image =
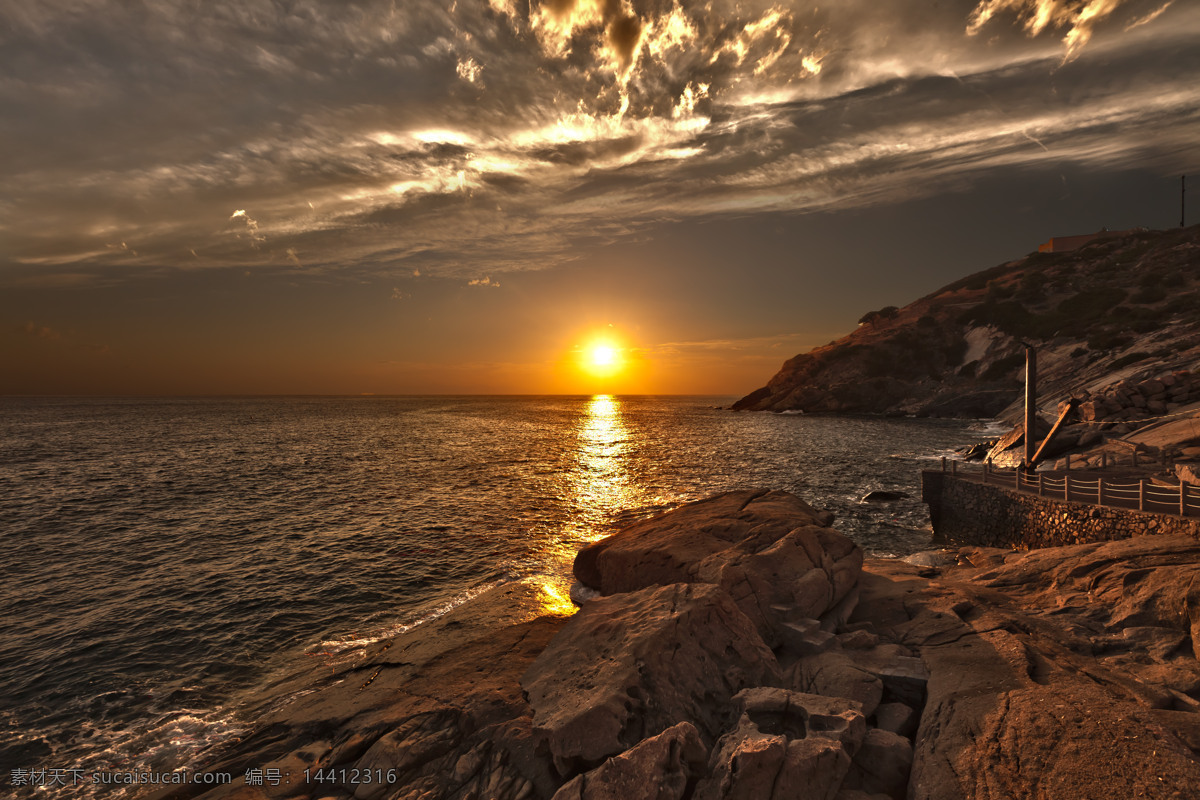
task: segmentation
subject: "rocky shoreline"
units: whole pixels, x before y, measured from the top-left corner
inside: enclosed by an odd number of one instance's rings
[[[153,797],[513,800],[683,800],[819,798],[830,800],[993,798],[1195,797],[1200,772],[1200,540],[1150,535],[1116,542],[1019,552],[974,548],[921,555],[904,562],[869,558],[831,527],[831,516],[782,491],[751,490],[722,494],[634,525],[581,551],[574,565],[579,582],[600,594],[573,614],[531,581],[504,585],[428,624],[367,649],[356,661],[283,679],[245,707],[253,729],[195,767],[238,776],[230,786],[176,786]]]

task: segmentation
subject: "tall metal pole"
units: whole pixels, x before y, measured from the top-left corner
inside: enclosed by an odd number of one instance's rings
[[[1036,352],[1033,346],[1025,343],[1026,353],[1025,421],[1024,426],[1024,468],[1029,471],[1034,463],[1036,430],[1035,422],[1036,412]]]

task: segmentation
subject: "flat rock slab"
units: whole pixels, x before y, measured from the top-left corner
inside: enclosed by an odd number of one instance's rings
[[[439,618],[373,646],[332,670],[328,666],[290,675],[245,702],[245,713],[253,726],[245,736],[219,750],[196,768],[242,776],[251,768],[279,768],[297,777],[305,770],[381,770],[384,782],[343,785],[335,781],[286,788],[245,786],[242,777],[227,786],[182,785],[151,796],[157,800],[203,797],[207,800],[249,797],[352,797],[367,800],[422,794],[452,800],[486,796],[502,800],[550,796],[560,783],[547,757],[536,752],[531,715],[518,680],[566,620],[561,616],[541,616],[554,606],[538,583],[525,581],[498,586]]]
[[[601,598],[587,603],[562,629],[521,679],[538,728],[563,778],[585,771],[682,721],[692,723],[709,743],[722,732],[722,711],[731,698],[744,688],[779,683],[778,664],[750,621],[723,590],[710,584],[674,584]]]
[[[1191,798],[1200,782],[1200,763],[1192,746],[1200,714],[1183,709],[1194,699],[1156,680],[1193,690],[1195,656],[1177,644],[1191,626],[1192,570],[1200,561],[1198,543],[1163,536],[1137,540],[1039,550],[989,561],[989,567],[948,567],[938,576],[922,580],[911,565],[870,561],[866,567],[859,621],[871,623],[880,634],[919,651],[927,675],[927,699],[916,736],[911,777],[904,796],[913,800],[944,800],[1048,797],[1063,800],[1103,797]],[[881,773],[869,781],[848,780],[843,788],[898,795],[898,788]],[[891,758],[899,765],[904,759],[903,746],[896,739]],[[1125,649],[1116,657],[1107,651],[1118,644]],[[914,669],[908,678],[919,683],[922,674]]]

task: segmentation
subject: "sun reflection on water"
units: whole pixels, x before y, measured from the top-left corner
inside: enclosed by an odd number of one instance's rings
[[[572,472],[570,489],[573,501],[578,509],[582,538],[592,542],[608,534],[604,523],[622,511],[640,505],[641,490],[631,478],[628,463],[631,453],[631,435],[625,423],[620,399],[609,395],[596,395],[588,401],[577,427],[578,447],[576,451],[576,467]]]

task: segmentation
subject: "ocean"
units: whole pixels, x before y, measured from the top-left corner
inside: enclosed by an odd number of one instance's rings
[[[205,748],[241,732],[237,698],[301,659],[336,659],[368,643],[408,630],[498,583],[537,575],[567,591],[576,550],[630,522],[721,491],[754,487],[785,489],[837,515],[835,526],[875,555],[902,556],[931,546],[927,512],[919,500],[919,471],[955,448],[981,438],[981,423],[728,412],[732,398],[712,397],[466,397],[243,398],[0,398],[0,542],[4,555],[0,610],[0,794],[41,798],[30,779],[110,771],[168,771],[181,767]],[[123,797],[126,787],[99,784],[63,790],[64,796]],[[885,506],[858,502],[873,488],[906,492],[909,498]]]

